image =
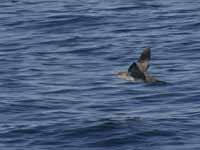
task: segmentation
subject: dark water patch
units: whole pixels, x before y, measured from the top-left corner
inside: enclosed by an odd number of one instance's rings
[[[135,6],[124,6],[120,7],[115,7],[107,9],[104,10],[106,10],[119,12],[122,11],[127,11],[137,9],[141,9],[141,7]]]
[[[159,136],[163,137],[168,136],[166,137],[171,136],[175,136],[175,133],[174,132],[166,131],[152,130],[153,131],[149,131],[136,134],[139,136],[150,137]]]
[[[106,123],[102,123],[98,125],[85,127],[85,128],[76,129],[73,131],[72,129],[68,134],[67,132],[67,136],[72,136],[76,135],[89,136],[89,135],[94,136],[98,136],[96,135],[101,134],[101,132],[111,131],[117,129],[117,125],[116,127],[114,122],[104,122]]]
[[[143,141],[139,138],[136,136],[126,136],[126,137],[110,138],[109,140],[109,138],[102,140],[98,142],[88,144],[89,146],[98,147],[105,147],[109,148],[116,147],[120,145],[127,145],[129,143],[135,143],[133,144],[139,143],[143,143]]]

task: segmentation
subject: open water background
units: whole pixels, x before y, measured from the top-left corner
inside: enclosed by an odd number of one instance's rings
[[[0,150],[7,150],[140,150],[200,150],[200,145],[200,11],[200,1],[178,0],[142,0],[50,0],[1,0],[0,5]],[[144,47],[152,47],[152,59],[149,71],[160,79],[169,83],[165,85],[158,85],[139,83],[134,84],[117,78],[113,74],[127,69],[130,64],[138,58]]]

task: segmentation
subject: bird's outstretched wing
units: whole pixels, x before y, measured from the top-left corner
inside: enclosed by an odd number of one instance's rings
[[[149,67],[149,62],[151,58],[151,52],[150,48],[145,48],[138,60],[137,64],[141,72],[146,72]]]
[[[140,79],[145,80],[145,76],[143,72],[141,72],[139,68],[135,62],[128,68],[128,73],[133,77],[136,79]]]

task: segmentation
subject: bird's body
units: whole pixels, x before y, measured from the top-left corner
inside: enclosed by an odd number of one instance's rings
[[[135,78],[128,74],[130,73],[127,72],[119,72],[117,75],[119,78],[130,81],[136,81]]]

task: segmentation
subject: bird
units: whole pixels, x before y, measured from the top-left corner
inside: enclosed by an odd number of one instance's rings
[[[151,55],[151,49],[149,48],[144,48],[144,49],[139,58],[137,61],[138,62],[133,62],[129,67],[127,71],[118,72],[117,75],[120,78],[129,81],[137,82],[138,81],[142,81],[146,83],[159,83],[164,82],[157,79],[157,78],[153,76],[148,73],[148,69],[150,65]]]

